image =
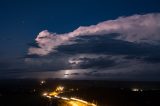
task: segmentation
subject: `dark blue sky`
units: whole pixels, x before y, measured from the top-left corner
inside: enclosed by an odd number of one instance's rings
[[[84,26],[93,25],[106,20],[112,20],[117,18],[121,16],[130,16],[135,14],[160,13],[160,0],[131,0],[133,1],[125,0],[13,0],[15,1],[7,0],[1,0],[0,3],[0,60],[0,67],[4,67],[0,69],[2,75],[4,71],[4,77],[6,76],[4,70],[8,70],[17,69],[16,65],[21,64],[25,67],[28,67],[22,62],[28,51],[29,44],[33,42],[39,32],[46,29],[52,32],[61,33],[71,32],[72,31],[80,26]],[[10,74],[9,70],[6,74]]]
[[[155,12],[159,12],[160,11],[159,4],[160,6],[160,1],[158,0],[136,0],[132,1],[124,0],[66,0],[68,1],[62,0],[16,0],[12,1],[8,0],[1,0],[0,3],[0,22],[1,24],[0,29],[1,43],[2,43],[0,47],[3,45],[5,51],[7,52],[9,51],[5,50],[5,46],[13,48],[17,47],[20,49],[25,48],[20,46],[25,46],[26,43],[30,42],[30,40],[36,37],[36,34],[45,29],[50,30],[50,31],[60,33],[69,32],[75,29],[80,26],[92,25],[109,19],[115,19],[120,16],[127,16],[135,14],[142,14]],[[11,46],[9,42],[13,42]],[[3,49],[2,51],[1,52],[3,53]]]
[[[24,1],[18,0],[11,1],[9,0],[1,0],[0,5],[0,9],[1,15],[0,13],[1,21],[0,19],[1,27],[1,35],[8,35],[12,34],[13,36],[16,35],[22,36],[24,34],[30,36],[42,30],[46,29],[50,30],[54,32],[62,33],[71,31],[79,26],[95,24],[109,19],[115,19],[120,16],[127,16],[135,14],[142,14],[155,12],[159,12],[160,11],[159,4],[160,6],[160,1],[158,0],[136,0],[132,1],[124,0],[66,0],[68,1],[62,0],[22,0]]]

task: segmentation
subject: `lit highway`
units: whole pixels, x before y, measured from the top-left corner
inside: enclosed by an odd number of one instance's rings
[[[75,98],[71,98],[61,97],[59,99],[59,96],[57,100],[59,101],[59,105],[62,106],[60,105],[65,106],[98,106],[92,103],[90,103],[86,101],[79,99]]]
[[[60,86],[58,87],[57,87],[55,91],[49,93],[45,92],[44,91],[43,96],[48,98],[49,99],[51,103],[50,102],[50,106],[52,106],[52,100],[57,100],[58,104],[58,106],[98,106],[96,104],[85,101],[77,98],[71,97],[70,98],[68,97],[59,96],[60,93],[63,93],[64,87]]]

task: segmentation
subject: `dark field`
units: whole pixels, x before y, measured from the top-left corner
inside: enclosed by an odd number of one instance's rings
[[[128,82],[124,81],[102,81],[74,80],[61,80],[57,79],[53,80],[49,79],[44,81],[46,82],[42,84],[41,85],[40,80],[35,80],[32,79],[28,80],[0,80],[0,106],[65,106],[63,102],[63,105],[60,100],[56,99],[49,99],[45,97],[42,96],[43,92],[49,92],[54,91],[56,87],[60,85],[64,87],[64,92],[60,94],[60,96],[71,97],[76,97],[84,100],[90,102],[97,104],[99,106],[160,106],[160,100],[159,102],[160,94],[160,82],[140,82],[132,81]],[[70,105],[65,105],[68,106]]]

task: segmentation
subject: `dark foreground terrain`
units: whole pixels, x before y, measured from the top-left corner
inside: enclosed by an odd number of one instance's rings
[[[0,80],[0,106],[74,106],[72,105],[65,105],[59,102],[61,101],[61,100],[53,98],[50,99],[43,96],[42,94],[45,92],[51,92],[55,90],[57,86],[63,86],[65,91],[58,96],[69,97],[74,97],[93,103],[97,104],[97,106],[160,106],[160,100],[159,102],[160,94],[160,82],[140,82],[132,81],[128,82],[124,81],[102,81],[74,80],[65,80],[53,79],[55,80],[50,79],[46,80],[43,82],[40,80],[29,79],[21,80],[15,79],[17,80]]]

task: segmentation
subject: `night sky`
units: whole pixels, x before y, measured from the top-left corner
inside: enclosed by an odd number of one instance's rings
[[[160,81],[160,0],[131,0],[133,1],[125,0],[13,0],[0,0],[0,75],[0,79],[23,78],[38,78],[42,79],[47,78],[81,79],[92,79],[123,80],[156,80]]]

